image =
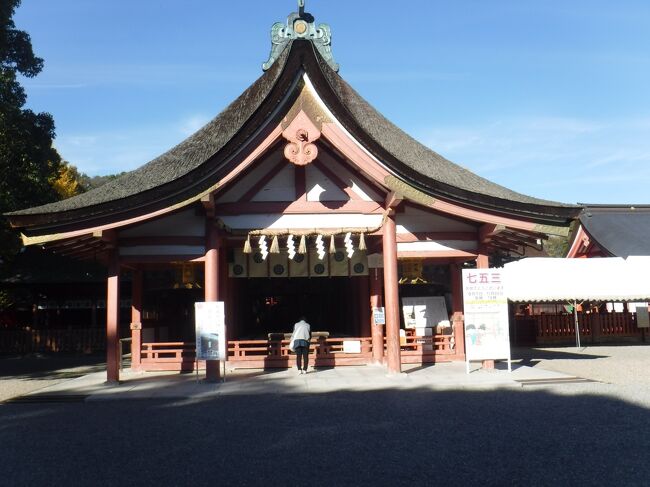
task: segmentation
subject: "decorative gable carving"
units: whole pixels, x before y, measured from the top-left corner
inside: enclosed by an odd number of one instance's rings
[[[283,137],[289,141],[284,150],[285,157],[291,162],[298,166],[304,166],[315,160],[318,154],[318,148],[312,143],[320,138],[321,132],[302,109],[282,133]]]

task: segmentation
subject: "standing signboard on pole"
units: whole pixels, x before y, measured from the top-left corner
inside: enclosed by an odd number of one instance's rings
[[[195,320],[196,352],[197,360],[215,360],[222,361],[226,360],[225,312],[224,307],[224,302],[220,301],[216,302],[195,302]]]
[[[508,359],[508,370],[511,371],[511,356],[509,338],[509,319],[507,301],[502,280],[503,274],[501,269],[462,269],[464,307],[466,363],[467,374],[470,369],[470,361]]]

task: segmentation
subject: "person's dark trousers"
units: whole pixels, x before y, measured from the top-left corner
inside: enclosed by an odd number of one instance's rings
[[[309,347],[297,347],[295,351],[296,355],[296,363],[298,370],[307,370],[308,364]]]

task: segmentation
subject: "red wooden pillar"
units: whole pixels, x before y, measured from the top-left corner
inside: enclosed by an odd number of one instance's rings
[[[389,374],[397,374],[401,373],[401,359],[399,335],[400,326],[399,311],[398,274],[397,253],[396,230],[395,216],[389,214],[386,219],[383,230],[383,241],[384,289],[386,320],[386,342],[387,366]]]
[[[210,220],[207,230],[205,264],[205,302],[213,302],[219,300],[219,269],[220,265],[218,239],[218,231],[213,221]],[[206,360],[206,380],[212,382],[219,381],[221,376],[220,367],[220,362],[215,360]]]
[[[138,269],[133,272],[132,281],[132,291],[131,322],[130,326],[131,332],[131,369],[137,371],[141,370],[141,353],[142,321],[141,317],[142,311],[143,281],[143,271]]]
[[[455,342],[455,351],[458,359],[465,360],[464,328],[462,275],[460,264],[451,263],[450,268],[452,299],[452,323]]]
[[[229,266],[228,258],[229,250],[227,246],[227,240],[219,234],[218,245],[218,256],[219,262],[218,269],[219,281],[217,297],[219,301],[224,301],[226,344],[226,355],[228,352],[228,340],[231,339],[233,331],[233,318],[235,309],[233,303],[233,281],[229,276],[228,272]]]
[[[120,304],[119,295],[119,278],[120,270],[118,250],[114,248],[109,250],[108,260],[107,296],[106,305],[107,319],[106,323],[107,331],[106,339],[107,361],[107,383],[119,383],[119,320]]]
[[[374,312],[372,318],[371,332],[372,340],[372,359],[374,364],[381,364],[384,360],[384,325],[377,325],[374,321]],[[372,268],[370,271],[370,308],[373,309],[382,306],[382,301],[383,276],[378,268]]]
[[[476,260],[476,267],[479,269],[485,269],[489,268],[489,260],[486,249],[484,245],[479,245],[479,253]],[[495,369],[495,364],[494,360],[484,360],[482,363],[482,367],[485,369]]]
[[[485,269],[489,268],[489,257],[487,253],[486,249],[484,245],[480,245],[479,248],[479,252],[476,259],[476,267],[479,269]]]

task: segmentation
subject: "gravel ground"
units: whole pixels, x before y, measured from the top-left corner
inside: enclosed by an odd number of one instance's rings
[[[70,379],[82,376],[89,373],[105,370],[105,360],[104,356],[89,355],[31,354],[24,356],[4,356],[0,358],[0,402],[32,392],[61,382]]]
[[[1,484],[9,486],[113,486],[117,485],[270,486],[422,486],[441,485],[464,486],[647,486],[650,475],[648,421],[649,409],[599,394],[559,394],[552,386],[517,389],[475,390],[393,390],[315,394],[263,394],[227,396],[194,400],[138,400],[29,404],[5,404],[0,406],[0,445],[12,445],[0,455]]]
[[[522,359],[521,363],[525,365],[532,365],[543,369],[556,371],[574,375],[593,380],[618,385],[650,385],[650,374],[640,372],[647,371],[650,366],[650,344],[643,345],[595,346],[583,347],[579,349],[575,347],[525,349],[517,349],[513,351],[513,356]]]
[[[569,347],[527,349],[513,349],[513,358],[517,363],[547,370],[555,371],[591,380],[594,383],[555,385],[552,390],[560,394],[595,394],[608,396],[650,408],[650,344],[635,344],[631,345],[590,346],[581,348]]]
[[[650,345],[573,348],[514,349],[515,363],[553,370],[590,379],[594,382],[486,390],[389,390],[319,394],[270,394],[238,395],[188,400],[135,400],[58,403],[7,403],[0,405],[0,445],[12,445],[0,454],[1,485],[186,485],[291,485],[418,486],[441,484],[495,486],[648,486],[650,467],[646,454],[650,449],[650,407],[648,367],[650,363]],[[0,359],[0,388],[15,381],[41,385],[44,380],[58,381],[105,367],[100,358],[86,363],[45,358]]]

